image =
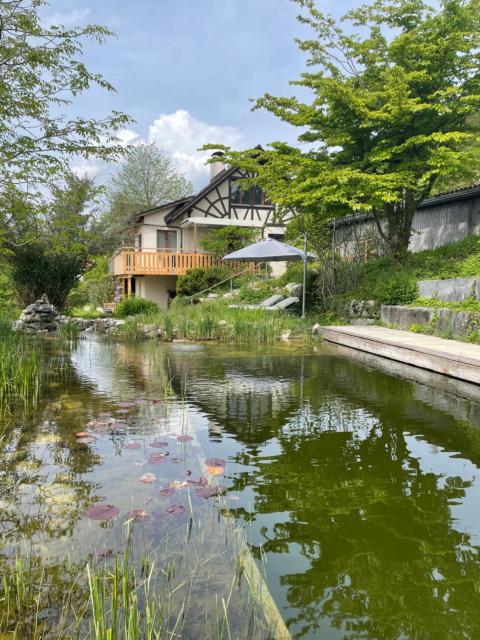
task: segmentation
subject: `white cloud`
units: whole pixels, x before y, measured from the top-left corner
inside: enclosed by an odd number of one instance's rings
[[[199,152],[198,149],[207,143],[219,143],[236,147],[243,143],[243,135],[234,127],[210,124],[196,119],[186,110],[179,110],[170,114],[160,114],[149,127],[148,139],[157,143],[158,147],[169,155],[181,171],[198,187],[203,186],[208,179],[209,169],[205,163],[211,154],[207,152]]]
[[[48,26],[55,25],[62,25],[69,28],[74,27],[83,22],[90,13],[92,11],[88,8],[81,9],[74,9],[70,11],[58,11],[48,15],[45,17],[44,21]]]

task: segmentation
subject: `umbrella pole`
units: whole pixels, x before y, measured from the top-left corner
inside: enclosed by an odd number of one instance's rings
[[[305,317],[306,295],[306,291],[307,269],[307,232],[304,235],[304,246],[303,269],[303,277],[302,300],[302,313],[301,318],[304,319]]]

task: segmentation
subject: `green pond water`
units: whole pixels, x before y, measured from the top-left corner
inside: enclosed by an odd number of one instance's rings
[[[275,637],[250,601],[247,588],[239,587],[235,567],[236,541],[240,529],[292,638],[331,640],[356,639],[471,639],[480,638],[480,405],[475,400],[479,389],[337,348],[251,348],[184,344],[131,346],[86,340],[70,347],[71,374],[61,386],[53,382],[34,415],[15,414],[4,419],[0,432],[0,563],[5,567],[19,550],[49,568],[54,600],[69,584],[63,568],[66,557],[74,565],[106,558],[123,546],[125,523],[136,509],[144,512],[136,521],[133,544],[147,552],[169,545],[168,553],[175,555],[178,577],[195,574],[186,619],[179,637],[210,640],[219,636],[217,607],[225,593],[231,593],[229,631],[231,638]],[[90,506],[105,502],[118,508],[118,516],[102,523],[87,516]],[[201,496],[202,478],[226,488],[223,498]],[[92,442],[78,442],[74,433],[87,429],[96,435]],[[153,483],[139,480],[148,473],[155,475]]]

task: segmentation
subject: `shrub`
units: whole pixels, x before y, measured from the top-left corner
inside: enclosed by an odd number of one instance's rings
[[[371,298],[383,304],[391,305],[408,304],[414,301],[417,296],[417,285],[415,279],[401,272],[395,275],[391,273],[387,278],[380,277],[376,282],[371,293]]]
[[[119,318],[124,318],[131,316],[143,314],[147,315],[156,314],[159,310],[157,304],[150,300],[141,298],[131,297],[126,298],[116,306],[115,312],[115,316]]]
[[[104,256],[93,258],[95,265],[85,273],[82,278],[71,292],[68,297],[67,303],[69,307],[81,307],[85,305],[91,305],[97,307],[107,302],[113,302],[115,294],[115,278],[109,273],[108,264],[108,258]]]
[[[192,296],[213,286],[228,278],[231,274],[230,270],[224,267],[213,267],[209,268],[198,268],[190,269],[183,275],[177,278],[176,291],[177,295],[186,296]]]

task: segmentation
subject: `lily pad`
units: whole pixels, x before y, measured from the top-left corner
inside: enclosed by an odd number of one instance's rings
[[[208,498],[220,495],[226,491],[226,487],[219,485],[209,485],[211,486],[206,486],[196,489],[196,495],[201,497]]]
[[[169,514],[173,515],[177,515],[185,513],[185,509],[186,508],[181,505],[171,505],[164,511]]]
[[[188,442],[193,440],[193,437],[188,435],[180,435],[177,437],[177,441],[182,442]]]
[[[132,408],[134,405],[134,403],[129,401],[121,401],[117,403],[117,406],[123,408]]]
[[[80,438],[89,437],[89,433],[84,431],[82,432],[78,432],[74,435],[78,438]]]
[[[132,509],[127,515],[127,519],[135,519],[135,521],[140,522],[138,521],[143,521],[149,518],[149,515],[145,510],[141,509]]]
[[[78,437],[75,441],[79,444],[90,444],[95,443],[96,439],[94,437],[90,437],[89,436],[85,437]]]
[[[111,429],[118,430],[124,430],[127,428],[127,424],[123,422],[113,422],[110,426]]]
[[[117,414],[122,414],[120,415],[128,414],[129,412],[129,410],[127,409],[118,409],[114,412]]]
[[[98,503],[91,506],[85,513],[86,516],[94,520],[105,521],[113,518],[118,516],[121,510],[117,507],[109,504]]]
[[[162,441],[158,441],[154,440],[156,441],[151,442],[149,446],[153,448],[163,448],[168,446],[168,442]]]
[[[155,452],[150,455],[147,460],[149,464],[160,464],[166,462],[166,458],[168,457],[169,453],[167,452]]]
[[[146,483],[153,483],[156,479],[156,478],[155,474],[147,472],[148,473],[146,473],[140,477],[140,481]]]
[[[173,458],[171,458],[170,461],[171,463],[178,464],[182,463],[183,460],[181,458],[175,457]]]
[[[175,493],[174,489],[168,487],[159,491],[159,494],[166,497],[171,496]]]
[[[206,466],[209,467],[223,467],[226,465],[226,461],[222,459],[218,458],[209,458],[204,461]]]
[[[141,443],[137,442],[131,442],[127,444],[125,448],[130,449],[137,449],[141,448]]]
[[[112,413],[110,412],[103,412],[99,414],[99,418],[104,419],[112,417]]]
[[[195,486],[203,486],[207,485],[207,479],[203,477],[201,477],[197,480],[195,480],[191,479],[187,480],[188,485]]]
[[[220,475],[224,473],[226,469],[222,466],[208,466],[207,469],[207,473],[211,475]]]
[[[173,481],[169,483],[169,487],[173,489],[181,489],[186,487],[189,486],[189,482],[187,481],[173,480],[175,481]]]

